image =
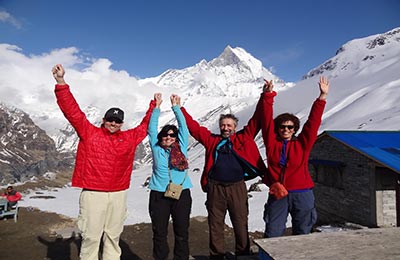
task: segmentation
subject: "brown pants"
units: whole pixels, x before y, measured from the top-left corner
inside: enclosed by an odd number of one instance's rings
[[[226,213],[228,210],[233,227],[235,236],[235,253],[238,255],[244,255],[249,254],[248,214],[248,201],[246,183],[242,181],[230,184],[226,184],[220,183],[210,180],[206,204],[208,212],[208,220],[210,237],[209,238],[210,255],[225,255],[224,229]]]

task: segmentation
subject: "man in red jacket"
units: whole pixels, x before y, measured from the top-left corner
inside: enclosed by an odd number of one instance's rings
[[[191,135],[205,147],[205,163],[201,179],[201,184],[203,191],[207,193],[206,207],[208,212],[210,259],[224,259],[225,252],[224,241],[224,230],[226,211],[229,212],[235,235],[235,255],[249,255],[248,214],[248,206],[247,191],[245,180],[264,175],[267,170],[254,139],[261,128],[259,117],[262,101],[264,94],[261,94],[255,113],[244,128],[240,131],[236,131],[238,119],[232,114],[221,115],[219,120],[220,134],[212,134],[207,128],[203,127],[188,114],[185,108],[181,107],[184,116]]]
[[[100,241],[103,240],[103,249],[101,259],[106,260],[119,259],[121,254],[119,243],[120,234],[122,233],[124,221],[127,215],[126,198],[133,166],[134,154],[137,146],[147,135],[147,130],[150,116],[156,102],[152,100],[142,121],[137,127],[125,131],[121,130],[124,119],[124,112],[118,108],[110,108],[104,116],[102,125],[98,127],[90,123],[77,103],[64,79],[65,72],[61,64],[53,66],[52,73],[57,83],[55,87],[55,93],[58,105],[66,118],[75,129],[79,137],[75,168],[72,179],[72,186],[82,188],[80,199],[80,210],[78,220],[78,226],[82,233],[83,238],[80,255],[80,260],[99,260],[99,249]]]
[[[14,208],[19,200],[22,198],[22,195],[11,186],[8,186],[6,190],[2,195],[2,197],[6,198],[8,202],[7,209],[8,210],[10,210]]]

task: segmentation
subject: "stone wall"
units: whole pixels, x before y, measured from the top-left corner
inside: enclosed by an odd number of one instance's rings
[[[328,136],[323,136],[317,140],[311,153],[310,159],[325,160],[344,163],[344,167],[337,167],[337,174],[342,174],[342,184],[340,188],[327,186],[316,181],[317,172],[324,169],[319,165],[310,165],[309,168],[315,182],[315,186],[314,191],[316,199],[316,205],[319,216],[319,222],[346,221],[351,222],[370,227],[376,227],[377,223],[375,193],[375,163],[371,160],[357,152],[347,146]]]

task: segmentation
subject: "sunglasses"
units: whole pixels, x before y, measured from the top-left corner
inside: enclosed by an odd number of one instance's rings
[[[124,122],[120,119],[115,117],[110,117],[112,118],[106,118],[106,121],[109,122],[116,122],[114,123],[120,124]]]
[[[294,129],[294,125],[281,125],[280,124],[279,129],[284,130],[282,129],[288,128],[290,130]]]
[[[168,137],[176,138],[177,136],[177,134],[175,133],[164,133],[163,132],[162,137],[165,137],[170,136]]]

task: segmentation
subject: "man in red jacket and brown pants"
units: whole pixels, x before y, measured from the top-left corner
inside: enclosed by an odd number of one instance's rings
[[[127,215],[126,198],[133,166],[134,154],[137,146],[147,135],[147,130],[150,116],[156,102],[152,100],[142,121],[137,127],[125,131],[121,130],[124,118],[124,112],[118,108],[110,108],[104,116],[102,125],[98,127],[91,124],[81,110],[64,79],[65,72],[61,64],[53,66],[52,72],[56,81],[55,92],[58,104],[64,115],[76,131],[79,137],[79,141],[76,158],[76,163],[72,179],[72,186],[82,188],[80,199],[80,210],[78,220],[78,226],[82,232],[83,239],[80,254],[80,260],[99,260],[99,246],[102,238],[103,243],[102,260],[111,260],[120,259],[121,251],[119,244],[119,239],[123,229],[124,221]]]
[[[205,147],[205,164],[201,180],[202,190],[207,193],[206,207],[208,212],[210,259],[224,259],[225,254],[224,239],[224,228],[226,211],[229,212],[235,235],[235,253],[237,256],[242,255],[248,255],[250,252],[250,244],[248,232],[248,204],[247,189],[245,181],[254,177],[264,175],[267,170],[254,139],[261,128],[259,120],[259,116],[262,111],[261,105],[264,94],[262,94],[258,103],[255,113],[244,128],[240,131],[236,131],[238,119],[232,114],[221,115],[219,120],[220,134],[213,134],[206,128],[199,125],[187,112],[182,106],[181,108],[191,135]]]

